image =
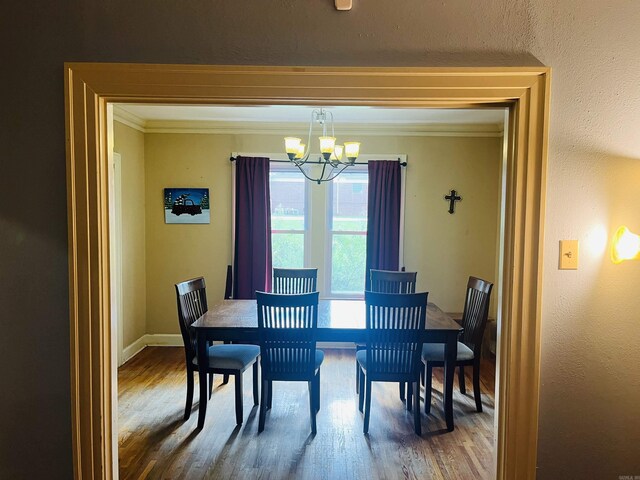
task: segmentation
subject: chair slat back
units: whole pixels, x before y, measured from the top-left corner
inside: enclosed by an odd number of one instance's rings
[[[317,268],[301,268],[297,269],[283,268],[273,268],[273,293],[286,294],[295,294],[315,292],[317,283]]]
[[[189,360],[195,357],[196,353],[196,338],[195,334],[190,327],[194,322],[208,310],[206,295],[206,287],[204,277],[199,277],[176,284],[177,306],[180,328],[186,353]]]
[[[472,350],[476,356],[480,354],[480,350],[482,343],[482,339],[487,322],[491,292],[493,284],[484,280],[471,276],[468,281],[462,323],[464,330],[461,337],[461,341]]]
[[[417,272],[388,271],[384,270],[370,269],[371,287],[371,292],[390,293],[415,293]]]
[[[261,350],[261,358],[263,373],[266,379],[283,380],[301,380],[313,378],[315,370],[316,336],[318,313],[318,292],[302,294],[276,294],[260,292],[256,292],[258,315],[258,326]]]
[[[420,293],[400,294],[365,292],[367,340],[367,353],[366,362],[367,374],[372,380],[405,381],[412,381],[421,367],[422,340],[421,333],[425,328],[428,293]]]

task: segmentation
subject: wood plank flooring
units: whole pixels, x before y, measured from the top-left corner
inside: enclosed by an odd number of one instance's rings
[[[432,414],[422,414],[422,439],[414,434],[412,417],[399,399],[397,384],[375,383],[372,392],[372,409],[369,435],[362,434],[362,414],[358,411],[355,390],[355,352],[351,350],[326,350],[321,376],[321,409],[317,416],[318,432],[314,437],[310,432],[307,385],[303,383],[274,383],[273,407],[267,415],[265,431],[258,435],[258,407],[253,407],[250,369],[244,374],[244,424],[238,428],[235,423],[233,378],[227,385],[221,385],[222,377],[217,375],[204,429],[197,432],[198,383],[197,378],[192,415],[188,421],[183,421],[186,386],[183,349],[172,347],[148,347],[119,369],[119,458],[121,479],[276,479],[413,479],[422,478],[445,479],[467,479],[488,478],[492,475],[494,400],[494,365],[492,360],[484,360],[482,371],[483,413],[475,413],[470,372],[467,368],[467,395],[460,394],[455,381],[454,406],[455,432],[447,433],[442,409],[442,369],[434,369]]]

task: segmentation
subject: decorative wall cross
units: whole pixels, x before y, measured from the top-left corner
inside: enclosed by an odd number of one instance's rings
[[[452,215],[455,211],[455,202],[457,201],[461,201],[462,197],[458,195],[455,189],[452,189],[449,195],[445,195],[444,198],[445,200],[449,201],[449,208],[448,212]]]

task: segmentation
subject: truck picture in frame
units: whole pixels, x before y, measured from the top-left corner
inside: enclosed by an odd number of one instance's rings
[[[170,224],[210,224],[210,213],[209,192],[209,188],[164,188],[164,203],[165,223]]]

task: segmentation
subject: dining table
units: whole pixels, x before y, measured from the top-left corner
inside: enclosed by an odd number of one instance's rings
[[[204,428],[208,399],[206,364],[208,364],[208,347],[211,341],[221,341],[259,344],[259,338],[256,300],[227,299],[214,305],[191,325],[196,336],[199,373],[199,403],[198,428]],[[341,342],[366,343],[366,309],[364,300],[320,299],[318,306],[318,318],[316,336],[317,342]],[[444,409],[447,431],[454,431],[453,408],[452,398],[458,338],[463,329],[460,325],[433,303],[428,303],[425,328],[422,337],[424,343],[444,343]]]

